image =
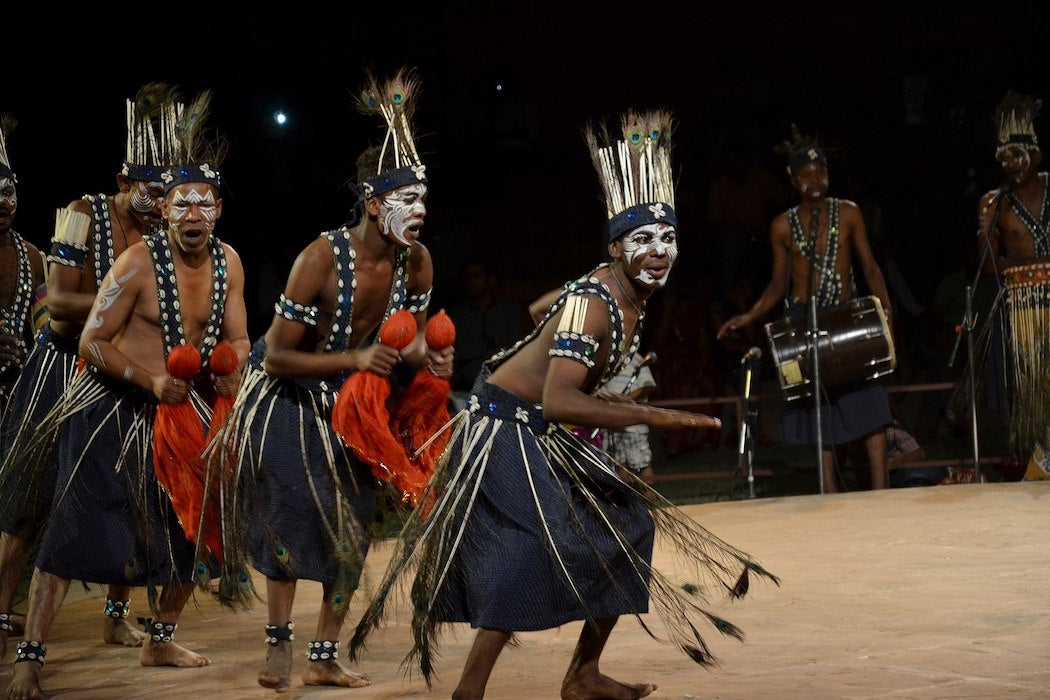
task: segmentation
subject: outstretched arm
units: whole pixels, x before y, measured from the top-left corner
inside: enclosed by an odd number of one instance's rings
[[[547,366],[542,399],[544,415],[548,420],[568,423],[586,427],[619,428],[642,423],[657,428],[720,428],[720,420],[702,414],[661,408],[628,402],[611,402],[594,397],[584,390],[588,383],[591,369],[577,359],[552,355]],[[587,303],[582,323],[562,324],[562,316],[580,307],[570,301],[549,324],[558,329],[593,338],[600,347],[609,343],[609,317],[607,308],[600,302]],[[596,352],[592,355],[599,358],[602,353]]]
[[[786,214],[780,214],[771,225],[770,238],[773,257],[772,275],[769,283],[761,295],[748,312],[732,317],[723,323],[719,329],[716,338],[721,339],[729,332],[749,326],[762,319],[784,298],[786,291],[790,246],[790,232]]]

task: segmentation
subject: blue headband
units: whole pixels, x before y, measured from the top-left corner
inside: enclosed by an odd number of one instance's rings
[[[134,181],[149,182],[157,182],[161,181],[161,174],[166,166],[155,165],[137,164],[127,161],[122,164],[121,174]]]
[[[365,198],[378,196],[408,185],[426,182],[425,165],[407,166],[392,170],[367,179],[361,185]]]
[[[628,232],[639,227],[656,223],[663,223],[678,227],[677,217],[672,205],[660,202],[634,205],[624,210],[608,220],[609,243],[613,242]]]
[[[826,167],[827,163],[825,154],[816,148],[809,148],[793,155],[790,160],[788,166],[789,174],[794,174],[799,169],[805,165],[812,162],[817,162]]]
[[[218,189],[221,183],[220,171],[212,169],[208,163],[192,164],[192,163],[172,166],[160,173],[160,179],[164,184],[164,190],[165,194],[178,185],[189,183],[204,183],[212,185]]]

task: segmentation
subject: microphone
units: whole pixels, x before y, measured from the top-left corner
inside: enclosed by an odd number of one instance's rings
[[[753,360],[757,360],[761,358],[762,353],[759,347],[755,346],[749,349],[744,355],[741,360],[741,365]]]

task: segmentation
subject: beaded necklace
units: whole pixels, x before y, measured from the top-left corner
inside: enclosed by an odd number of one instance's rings
[[[11,331],[16,338],[19,349],[24,349],[26,345],[25,339],[26,333],[24,326],[28,317],[34,291],[32,285],[32,270],[25,239],[12,228],[9,233],[16,256],[17,278],[12,301],[9,306],[1,310],[6,322],[15,324]]]
[[[815,241],[811,242],[803,230],[797,206],[789,210],[788,217],[793,243],[803,257],[815,267],[820,280],[819,288],[816,292],[817,303],[820,308],[836,305],[841,301],[843,283],[835,265],[837,258],[840,239],[839,234],[840,213],[839,200],[827,197],[828,208],[827,243],[824,255],[820,255],[815,249]]]
[[[324,348],[324,352],[336,352],[345,350],[352,333],[353,307],[356,287],[355,270],[356,252],[353,248],[350,230],[346,226],[342,228],[320,234],[331,244],[337,277],[337,294],[330,331]],[[409,249],[398,248],[395,254],[393,279],[386,309],[383,317],[384,321],[395,312],[403,307],[407,299],[407,264]]]
[[[153,258],[162,331],[164,336],[165,358],[176,345],[186,344],[186,339],[182,319],[175,268],[168,237],[164,236],[148,236],[143,239]],[[212,350],[217,343],[220,333],[227,291],[227,271],[225,254],[220,240],[212,234],[209,242],[212,279],[211,311],[200,348],[201,368],[206,368]]]
[[[1035,257],[1044,257],[1050,254],[1050,237],[1047,236],[1050,229],[1050,205],[1050,179],[1046,173],[1039,173],[1038,176],[1043,186],[1043,195],[1040,207],[1040,213],[1038,219],[1030,212],[1016,192],[1009,192],[1008,198],[1011,208],[1027,227],[1032,234],[1035,247]]]

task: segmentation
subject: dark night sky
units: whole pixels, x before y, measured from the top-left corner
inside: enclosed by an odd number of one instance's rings
[[[74,9],[52,18],[6,26],[11,61],[0,108],[20,119],[8,147],[21,184],[16,229],[42,245],[50,236],[55,208],[86,192],[112,192],[122,153],[124,100],[144,82],[163,79],[191,92],[212,87],[216,98],[213,122],[229,139],[233,149],[223,169],[228,187],[220,235],[240,250],[250,276],[283,239],[295,248],[346,219],[351,199],[345,187],[358,152],[379,134],[374,123],[352,112],[351,98],[368,64],[383,76],[404,64],[418,67],[424,93],[415,126],[431,180],[427,230],[424,234],[448,297],[455,295],[457,269],[473,246],[495,258],[510,295],[526,300],[590,266],[601,257],[603,213],[579,128],[588,120],[615,116],[626,107],[672,109],[678,121],[676,157],[682,253],[706,270],[703,222],[707,188],[718,173],[727,144],[742,137],[779,176],[784,170],[771,151],[795,122],[836,150],[831,162],[832,195],[849,179],[882,204],[890,236],[918,293],[930,293],[945,264],[945,253],[971,243],[978,193],[997,185],[992,112],[1008,88],[1050,99],[1050,53],[1044,3],[926,3],[880,2],[779,4],[744,1],[707,8],[700,2],[673,12],[669,4],[545,2],[378,4],[396,13],[397,25],[359,3],[331,6],[328,15],[291,11],[263,15],[204,10],[205,5],[153,10],[165,28],[151,41],[140,13]],[[290,111],[292,124],[280,132],[269,121],[277,107]]]

